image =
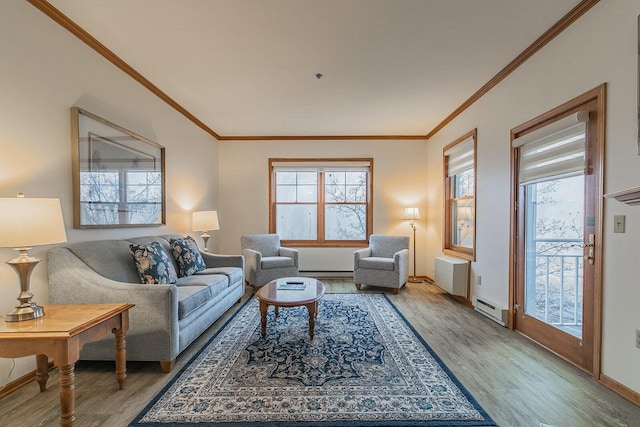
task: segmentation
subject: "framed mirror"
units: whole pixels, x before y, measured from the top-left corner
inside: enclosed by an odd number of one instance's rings
[[[77,107],[71,109],[72,125],[73,165],[74,228],[95,228],[157,226],[165,224],[165,169],[164,148],[158,144]]]

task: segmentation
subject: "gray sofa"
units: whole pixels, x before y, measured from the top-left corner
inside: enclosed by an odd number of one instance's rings
[[[176,357],[234,304],[240,300],[245,293],[244,272],[244,259],[241,255],[233,256],[218,255],[201,252],[207,268],[193,275],[179,278],[176,284],[141,284],[139,275],[130,252],[129,244],[148,245],[157,240],[171,256],[170,239],[184,237],[177,235],[139,237],[125,240],[103,240],[78,243],[53,249],[48,253],[48,263],[50,290],[50,303],[55,304],[123,303],[136,304],[130,311],[130,327],[127,333],[127,361],[160,361],[163,372],[170,372]],[[114,360],[114,337],[110,336],[102,340],[85,345],[81,353],[81,360]]]

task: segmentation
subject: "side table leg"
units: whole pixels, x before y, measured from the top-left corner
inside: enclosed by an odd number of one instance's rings
[[[115,336],[115,355],[116,373],[116,377],[118,384],[120,390],[124,389],[126,376],[126,343],[125,334],[122,329],[115,329],[115,327],[112,331]]]
[[[75,381],[74,364],[63,366],[59,366],[59,392],[61,411],[60,422],[61,426],[73,426],[75,419]]]
[[[262,338],[266,338],[266,332],[267,314],[268,304],[264,303],[265,302],[260,301],[261,322],[261,332]]]
[[[36,380],[39,385],[41,393],[42,392],[46,391],[46,385],[49,377],[48,370],[48,356],[43,354],[37,354],[36,357],[37,366],[36,375]]]

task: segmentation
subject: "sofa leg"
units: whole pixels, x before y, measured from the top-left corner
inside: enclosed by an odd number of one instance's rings
[[[355,284],[356,289],[359,290],[361,289],[361,284]]]
[[[394,288],[394,294],[396,294],[396,296],[399,292],[399,288]]]
[[[160,361],[161,368],[163,373],[168,373],[172,370],[174,362],[174,360],[170,361]]]

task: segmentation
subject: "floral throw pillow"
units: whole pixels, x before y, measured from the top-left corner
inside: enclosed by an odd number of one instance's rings
[[[177,274],[174,266],[165,249],[157,242],[153,242],[149,245],[142,245],[130,244],[131,254],[135,262],[142,284],[171,284],[177,282]]]
[[[195,241],[191,236],[186,236],[188,237],[177,239],[171,239],[170,243],[174,257],[178,264],[180,277],[189,276],[206,268],[204,260]]]

